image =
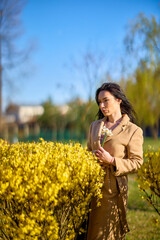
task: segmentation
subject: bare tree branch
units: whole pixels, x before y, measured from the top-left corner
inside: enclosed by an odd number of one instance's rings
[[[16,40],[24,33],[21,22],[21,14],[24,7],[26,3],[26,0],[0,0],[0,128],[3,126],[2,125],[2,87],[4,83],[5,79],[4,76],[3,71],[9,69],[19,66],[23,63],[28,59],[29,55],[33,49],[33,44],[26,47],[22,49],[19,49],[16,44]],[[13,78],[12,80],[12,85],[13,83]],[[1,132],[1,128],[0,130],[0,134]]]

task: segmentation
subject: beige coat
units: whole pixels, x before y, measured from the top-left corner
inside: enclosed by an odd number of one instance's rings
[[[130,122],[128,115],[123,115],[122,121],[120,123],[113,131],[113,135],[107,138],[104,144],[104,149],[108,151],[115,159],[115,167],[108,164],[105,169],[106,173],[104,179],[104,184],[102,190],[103,197],[101,201],[101,206],[99,207],[96,206],[96,199],[93,199],[91,205],[92,210],[89,217],[89,222],[87,240],[116,240],[125,239],[125,234],[129,231],[127,222],[126,217],[127,197],[128,189],[128,181],[127,174],[131,173],[136,172],[143,162],[143,152],[142,148],[143,140],[143,134],[141,128],[134,124]],[[101,130],[106,120],[106,118],[96,121],[91,124],[89,133],[88,142],[88,150],[92,151],[97,150],[100,146]]]

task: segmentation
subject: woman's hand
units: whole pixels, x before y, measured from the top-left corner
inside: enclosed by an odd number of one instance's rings
[[[100,165],[109,164],[113,163],[114,159],[106,150],[103,149],[105,148],[100,147],[95,153],[95,154],[98,159],[99,161],[100,159]]]

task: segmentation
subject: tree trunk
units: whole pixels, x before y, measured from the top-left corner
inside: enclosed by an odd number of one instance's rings
[[[151,128],[152,132],[152,136],[154,139],[158,139],[159,127],[159,121],[156,121],[158,122],[154,124]]]

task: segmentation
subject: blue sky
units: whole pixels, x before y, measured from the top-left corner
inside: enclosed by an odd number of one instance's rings
[[[112,66],[113,72],[118,71],[116,67],[117,63],[123,52],[123,41],[126,31],[126,26],[130,20],[134,18],[138,13],[143,12],[148,16],[153,15],[159,16],[160,11],[159,0],[80,0],[33,0],[29,0],[22,13],[22,20],[24,31],[23,37],[16,42],[21,45],[25,45],[26,41],[31,40],[35,43],[36,47],[32,54],[30,62],[23,66],[29,73],[27,77],[20,75],[17,84],[19,85],[17,91],[8,98],[7,89],[5,94],[5,104],[8,99],[14,103],[23,104],[39,104],[45,101],[50,97],[57,104],[62,104],[68,101],[72,98],[76,96],[86,99],[87,95],[86,91],[86,87],[83,83],[81,73],[74,71],[71,59],[75,59],[78,64],[82,59],[82,55],[89,49],[94,52],[102,52],[106,54],[108,67]],[[70,85],[75,85],[72,90]]]

